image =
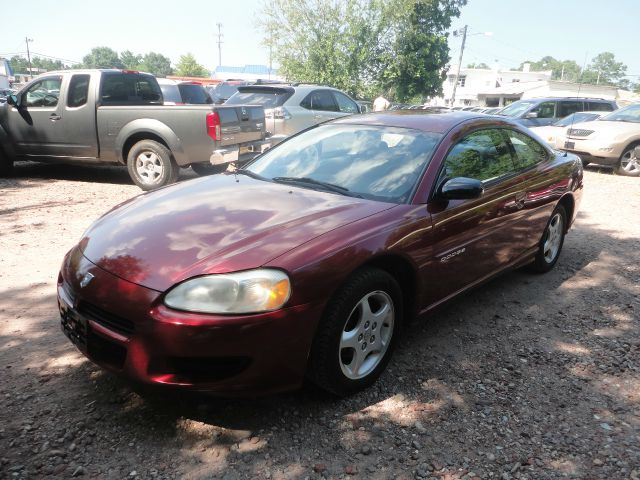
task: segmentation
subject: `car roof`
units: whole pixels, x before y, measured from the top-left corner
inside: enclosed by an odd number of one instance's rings
[[[537,97],[521,99],[517,101],[530,102],[557,101],[560,100],[582,100],[611,103],[615,102],[612,100],[594,97],[580,97],[577,96],[573,97]]]
[[[473,119],[499,121],[506,124],[513,124],[510,122],[504,122],[504,118],[481,114],[477,112],[459,111],[436,113],[432,113],[421,110],[396,110],[392,111],[377,112],[338,118],[330,123],[384,126],[393,127],[408,128],[436,133],[445,133],[455,126],[465,121]]]

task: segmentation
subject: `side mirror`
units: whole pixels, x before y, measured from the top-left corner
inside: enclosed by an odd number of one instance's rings
[[[438,192],[438,196],[443,199],[450,200],[456,200],[475,199],[481,197],[484,192],[484,188],[482,182],[478,180],[464,177],[456,177],[445,181],[440,187]]]
[[[17,95],[13,94],[7,96],[6,102],[10,105],[11,105],[17,108],[18,107],[19,107]]]
[[[524,118],[528,119],[537,118],[538,118],[538,112],[529,112],[524,115]]]

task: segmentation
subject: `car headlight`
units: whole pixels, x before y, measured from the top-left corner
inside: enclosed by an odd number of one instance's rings
[[[291,293],[290,280],[283,271],[271,269],[258,269],[225,274],[216,274],[199,277],[188,280],[176,286],[168,292],[163,302],[171,308],[193,312],[225,314],[259,313],[277,310],[287,302]]]

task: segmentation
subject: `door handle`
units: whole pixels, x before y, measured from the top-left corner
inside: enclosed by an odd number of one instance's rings
[[[60,115],[53,113],[49,117],[51,121],[56,121],[61,119],[62,117]]]

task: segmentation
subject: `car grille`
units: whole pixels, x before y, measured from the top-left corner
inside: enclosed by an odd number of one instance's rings
[[[594,132],[593,130],[581,129],[570,129],[568,130],[568,134],[569,136],[578,137],[584,137],[588,136]]]
[[[111,330],[128,335],[135,333],[135,326],[132,321],[118,316],[103,310],[96,306],[82,301],[78,306],[78,310],[80,314]]]

